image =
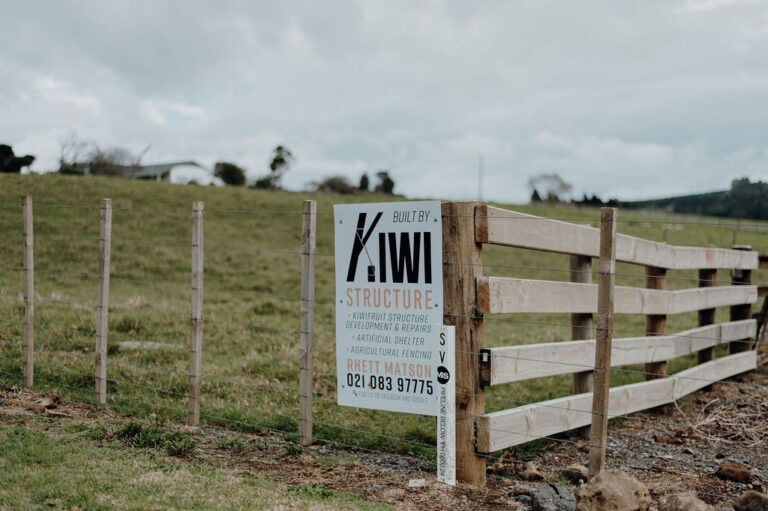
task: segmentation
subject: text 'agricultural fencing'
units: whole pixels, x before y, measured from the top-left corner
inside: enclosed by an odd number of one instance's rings
[[[74,396],[132,414],[153,414],[192,425],[217,424],[240,431],[273,431],[306,446],[318,442],[374,452],[397,453],[423,465],[434,458],[434,419],[335,406],[333,263],[330,213],[318,212],[316,201],[304,201],[302,211],[252,211],[205,209],[202,202],[193,203],[190,241],[187,209],[116,208],[108,198],[98,206],[36,204],[42,218],[33,220],[32,197],[23,197],[19,232],[12,229],[13,215],[5,215],[4,299],[8,302],[0,330],[4,356],[0,370],[8,381],[68,389]],[[751,284],[752,272],[768,264],[746,245],[730,249],[673,245],[617,233],[615,210],[605,209],[596,229],[584,217],[566,221],[538,217],[474,203],[444,203],[443,208],[444,322],[456,327],[457,475],[460,480],[484,485],[488,463],[502,450],[540,438],[590,449],[590,472],[602,470],[607,450],[606,421],[612,417],[663,423],[655,416],[632,417],[632,413],[669,404],[697,390],[756,367],[765,347],[761,342],[765,311],[753,320],[751,306],[767,288]],[[520,390],[504,391],[507,384],[548,378],[557,397],[520,399]],[[248,245],[251,229],[279,230],[273,244]],[[209,217],[237,217],[236,229],[224,232],[222,219],[205,230]],[[22,271],[20,301],[11,290],[13,270]],[[670,334],[665,329],[674,314],[688,327]],[[536,278],[486,276],[486,270],[514,274],[531,272]],[[651,231],[661,221],[645,220],[631,225]],[[645,266],[645,272],[617,270],[617,264]],[[716,322],[716,309],[728,307],[729,320]],[[70,211],[87,213],[75,222],[63,220]],[[115,232],[143,232],[145,237],[121,238]],[[171,228],[174,237],[153,238],[155,224],[161,234]],[[717,279],[718,268],[731,271],[727,283]],[[684,361],[682,370],[668,374],[673,360]],[[187,274],[188,283],[157,278]],[[557,254],[566,256],[569,267],[558,267]],[[68,225],[84,226],[89,235],[69,230]],[[592,258],[601,260],[595,284]],[[52,229],[35,234],[33,223]],[[616,277],[636,286],[615,286]],[[272,218],[291,219],[274,227]],[[571,430],[581,430],[576,436],[560,435]],[[14,238],[22,252],[13,255]],[[486,412],[486,397],[492,408],[508,407]],[[609,376],[623,383],[610,387]],[[668,270],[682,272],[680,277],[668,276]],[[563,377],[573,378],[566,390]],[[53,240],[52,249],[39,246]],[[20,267],[8,263],[16,256]],[[97,272],[78,271],[93,266]],[[751,388],[754,384],[729,382]]]

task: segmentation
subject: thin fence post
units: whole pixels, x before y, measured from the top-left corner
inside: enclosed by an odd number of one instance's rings
[[[23,378],[25,387],[29,389],[33,388],[34,372],[34,304],[35,300],[34,279],[34,247],[33,224],[33,204],[31,195],[23,195],[22,200],[23,240],[24,251],[23,270],[24,294],[24,312],[22,358],[23,362]]]
[[[313,350],[315,291],[315,259],[317,203],[313,200],[303,200],[301,277],[301,306],[300,349],[299,414],[300,418],[299,427],[300,445],[308,446],[312,444],[312,435],[313,373]]]
[[[651,289],[663,290],[666,289],[666,277],[667,271],[665,268],[649,266],[646,269],[646,288]],[[663,335],[666,331],[667,315],[646,315],[645,331],[647,336],[652,336]],[[667,361],[659,361],[645,364],[646,380],[650,380],[667,377]]]
[[[592,284],[592,258],[588,256],[571,255],[569,262],[571,282],[584,283]],[[589,313],[583,314],[574,312],[571,316],[572,334],[571,333],[572,340],[581,340],[590,339],[592,335],[592,329],[593,315]],[[573,393],[576,394],[588,393],[593,391],[593,371],[584,371],[573,374]],[[588,426],[579,429],[579,434],[584,438],[589,438],[589,434],[590,428]]]
[[[698,274],[699,282],[697,287],[714,287],[717,274],[717,269],[699,269]],[[715,320],[715,308],[703,309],[698,311],[698,326],[704,326],[714,324]],[[697,360],[699,364],[705,363],[714,359],[714,347],[709,347],[697,352]],[[708,386],[703,390],[709,390],[712,386]]]
[[[740,305],[734,305],[730,307],[730,320],[733,321],[748,319],[752,317],[752,304],[742,304]],[[743,269],[733,269],[731,272],[731,281],[732,285],[749,285],[751,282],[751,270]],[[748,339],[740,339],[729,343],[729,353],[732,354],[751,350],[752,347]],[[738,250],[750,251],[753,248],[749,245],[736,245],[731,248]]]
[[[204,202],[193,202],[192,254],[191,289],[190,350],[189,383],[189,391],[187,421],[187,425],[194,426],[199,426],[201,392],[203,317],[202,319],[203,297],[204,250],[204,237],[203,224]]]
[[[598,283],[598,301],[593,399],[592,404],[592,423],[590,435],[589,470],[592,475],[599,474],[604,468],[607,437],[607,424],[609,408],[611,352],[614,309],[614,294],[616,247],[615,245],[617,209],[613,208],[601,208],[599,272]]]
[[[97,404],[106,404],[107,379],[107,349],[108,327],[109,294],[110,280],[111,244],[112,212],[111,199],[105,198],[101,201],[100,218],[99,270],[96,330],[95,369],[95,400]]]
[[[456,467],[458,480],[483,487],[486,482],[486,458],[477,455],[476,417],[485,413],[485,403],[480,374],[480,352],[483,346],[483,319],[477,308],[476,278],[482,276],[482,259],[481,244],[476,242],[475,227],[475,208],[480,202],[451,202],[442,204],[442,226],[444,270],[443,277],[444,324],[455,326],[456,352]]]

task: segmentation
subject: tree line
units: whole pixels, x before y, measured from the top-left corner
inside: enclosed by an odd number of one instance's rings
[[[59,166],[57,170],[60,174],[129,177],[140,170],[142,157],[151,147],[138,154],[121,147],[104,148],[93,142],[78,138],[74,132],[70,132],[60,142]],[[214,166],[213,175],[228,186],[248,186],[255,189],[274,190],[282,190],[282,178],[295,162],[296,158],[290,149],[282,145],[277,145],[272,152],[267,173],[258,177],[249,184],[245,168],[233,162],[219,161]],[[377,181],[372,187],[368,173],[363,173],[358,185],[353,185],[345,176],[337,175],[326,177],[318,181],[309,182],[308,187],[312,191],[347,194],[369,193],[394,194],[395,183],[387,170],[380,170],[373,175]],[[29,167],[35,159],[33,155],[16,156],[10,145],[0,145],[0,172],[20,172],[22,167]]]

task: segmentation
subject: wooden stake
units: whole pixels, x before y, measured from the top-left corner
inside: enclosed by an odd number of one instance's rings
[[[613,208],[601,208],[600,252],[598,287],[598,302],[594,382],[594,389],[592,403],[592,422],[590,439],[589,470],[592,475],[599,474],[604,468],[607,437],[607,424],[609,405],[610,371],[614,302],[613,297],[614,293],[616,246],[616,224],[617,210]]]
[[[99,276],[96,329],[95,370],[95,399],[97,404],[106,404],[107,374],[106,368],[107,362],[108,312],[109,304],[110,267],[111,255],[111,235],[112,213],[111,199],[105,198],[101,201],[100,222],[100,242],[99,265]]]
[[[191,300],[190,368],[189,373],[189,391],[187,425],[194,426],[199,426],[201,392],[203,319],[202,318],[203,296],[204,252],[204,237],[203,224],[204,202],[193,202],[193,209],[192,249]]]
[[[23,195],[22,200],[23,232],[24,260],[23,265],[24,297],[24,326],[22,351],[23,367],[23,378],[25,387],[29,389],[33,388],[34,372],[34,303],[35,299],[34,282],[34,248],[33,225],[33,204],[31,195]]]
[[[584,283],[592,284],[592,258],[584,256],[572,255],[570,257],[571,282]],[[592,324],[593,314],[572,313],[571,315],[572,333],[572,340],[583,340],[592,338]],[[573,393],[576,394],[588,393],[593,391],[593,377],[594,375],[592,371],[586,371],[573,374]],[[580,428],[579,435],[583,438],[589,438],[590,432],[590,427]]]
[[[443,261],[455,264],[444,264],[443,283],[444,324],[455,326],[456,344],[456,424],[457,477],[460,481],[484,487],[486,480],[486,465],[485,458],[477,455],[475,418],[485,412],[484,396],[480,378],[480,351],[483,345],[483,320],[477,309],[476,277],[482,276],[482,259],[481,244],[475,242],[475,209],[479,202],[453,202],[442,204]]]
[[[666,289],[666,277],[667,269],[658,267],[646,266],[646,288],[662,290]],[[651,336],[661,335],[665,333],[666,329],[667,315],[646,315],[646,335]],[[659,361],[661,362],[647,363],[645,366],[645,372],[651,374],[646,374],[646,380],[649,380],[666,377],[667,373],[667,361]]]
[[[699,283],[698,287],[711,287],[715,285],[717,269],[700,269],[698,273]],[[714,324],[715,320],[715,308],[703,309],[698,311],[698,322],[699,326],[704,326]],[[699,365],[714,359],[714,347],[709,347],[698,352],[697,357]],[[709,390],[711,386],[704,389]]]
[[[752,304],[744,304],[742,305],[735,305],[730,307],[730,315],[731,321],[745,319],[749,319],[753,316],[751,312],[752,308]],[[732,285],[749,285],[751,282],[751,270],[741,270],[735,269],[731,271],[731,277]],[[733,354],[741,352],[748,351],[752,349],[749,339],[743,339],[729,343],[729,353]],[[735,250],[742,250],[747,251],[751,250],[751,246],[747,245],[736,245],[732,247]]]
[[[317,203],[313,200],[305,200],[303,203],[301,293],[301,311],[299,405],[299,435],[301,445],[308,446],[312,444],[312,435],[313,371],[313,345],[315,282],[315,259]]]

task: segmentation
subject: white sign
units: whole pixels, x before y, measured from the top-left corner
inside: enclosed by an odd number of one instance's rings
[[[437,404],[437,366],[436,352],[439,325],[443,325],[442,282],[442,226],[440,201],[418,202],[334,205],[336,290],[336,341],[338,401],[340,405],[436,416]]]
[[[437,423],[437,481],[456,486],[455,411],[455,328],[451,326],[442,326],[440,329],[437,353],[440,365],[437,370],[437,390],[438,400]]]

